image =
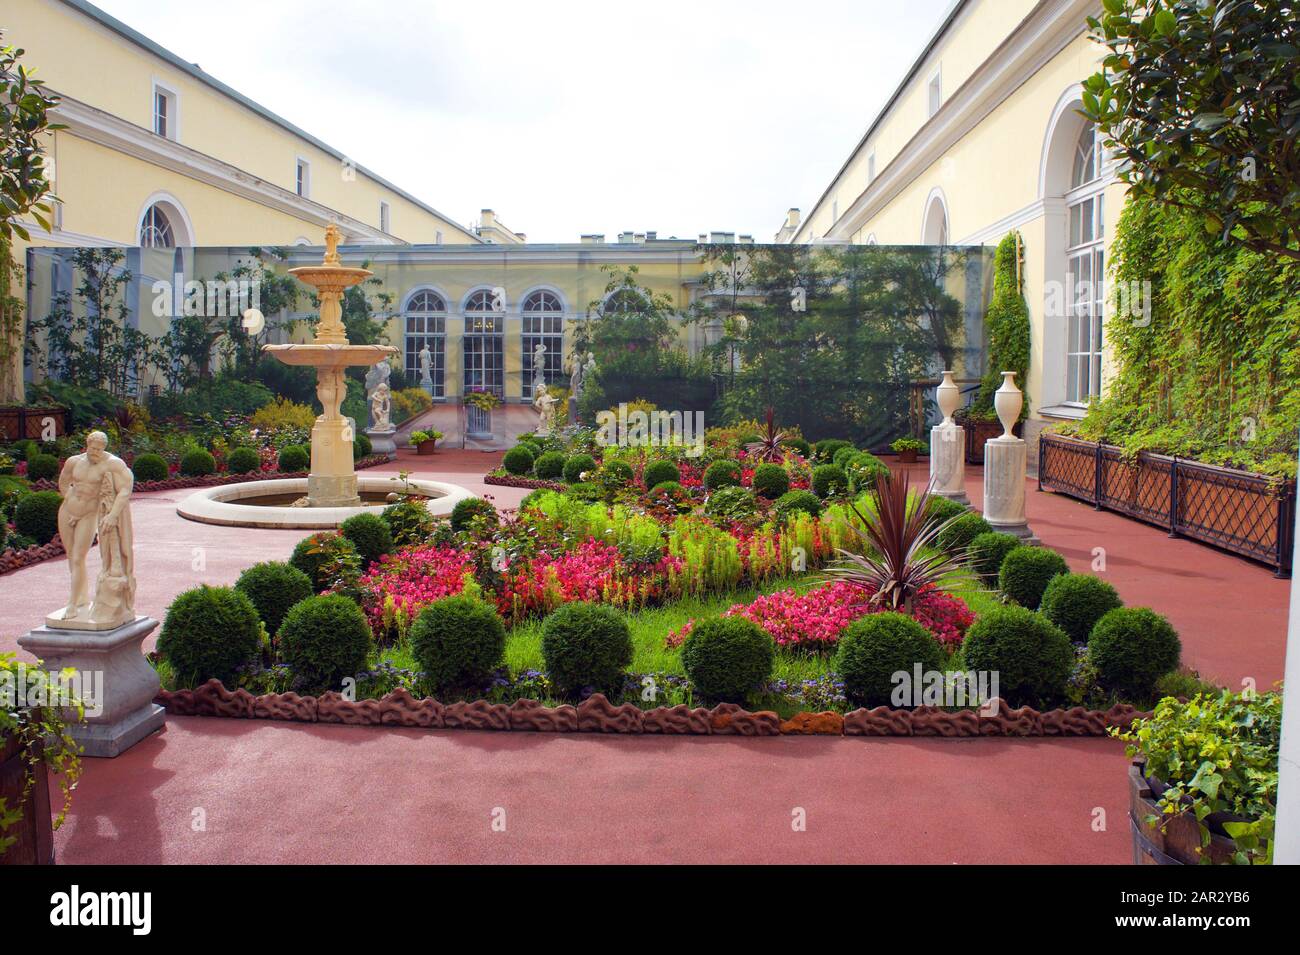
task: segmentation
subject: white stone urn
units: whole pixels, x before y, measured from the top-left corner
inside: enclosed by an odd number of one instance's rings
[[[1014,381],[1015,371],[1002,371],[1003,381],[994,396],[994,405],[998,416],[1004,428],[1003,438],[1014,438],[1013,429],[1019,418],[1023,403],[1023,394]]]
[[[960,390],[953,380],[953,371],[945,369],[942,373],[942,380],[936,390],[936,400],[943,417],[942,425],[946,427],[953,424],[953,415],[960,404]]]

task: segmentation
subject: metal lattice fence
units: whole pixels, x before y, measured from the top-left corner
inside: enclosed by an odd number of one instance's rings
[[[1039,439],[1039,489],[1057,491],[1112,511],[1165,528],[1173,534],[1201,541],[1273,566],[1278,577],[1290,576],[1296,492],[1295,481],[1280,481],[1263,475],[1143,452],[1134,459],[1125,459],[1120,448],[1058,435],[1043,434]]]

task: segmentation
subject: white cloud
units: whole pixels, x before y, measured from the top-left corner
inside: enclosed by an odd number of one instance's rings
[[[575,241],[580,232],[654,231],[686,237],[714,229],[751,233],[768,241],[789,206],[811,207],[933,31],[951,0],[823,0],[732,2],[468,2],[272,3],[238,0],[212,4],[159,4],[154,0],[97,0],[107,12],[453,217],[468,224],[486,206],[533,241]]]

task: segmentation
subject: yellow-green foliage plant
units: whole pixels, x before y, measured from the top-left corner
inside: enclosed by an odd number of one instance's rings
[[[683,562],[682,570],[671,583],[678,593],[699,594],[733,588],[741,578],[743,569],[737,542],[730,534],[698,519],[684,516],[676,520],[668,537],[668,552]]]
[[[279,395],[274,401],[256,410],[250,418],[250,425],[254,428],[265,431],[271,431],[285,429],[312,429],[317,415],[312,407],[294,402]]]

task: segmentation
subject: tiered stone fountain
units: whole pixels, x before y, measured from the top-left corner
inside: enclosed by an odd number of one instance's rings
[[[388,496],[399,492],[425,496],[428,508],[433,514],[448,514],[456,502],[472,495],[455,485],[419,480],[403,482],[395,476],[358,478],[353,465],[354,424],[339,413],[346,394],[345,369],[352,366],[369,367],[398,352],[393,346],[350,344],[342,320],[342,294],[373,274],[368,269],[343,265],[338,253],[339,231],[333,223],[326,229],[326,250],[322,264],[292,268],[290,274],[317,290],[320,318],[312,342],[266,345],[263,350],[285,364],[316,367],[317,395],[323,410],[311,430],[311,464],[308,478],[248,482],[207,489],[190,496],[177,507],[181,516],[201,522],[239,526],[320,528],[336,526],[351,515],[387,502]]]

